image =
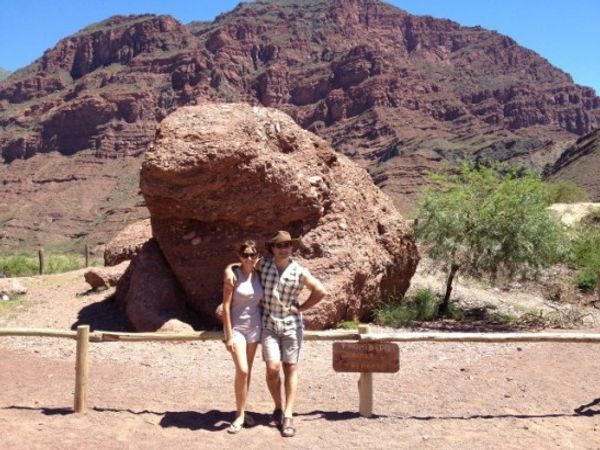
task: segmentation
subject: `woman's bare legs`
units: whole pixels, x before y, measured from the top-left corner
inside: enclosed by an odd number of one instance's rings
[[[245,410],[251,376],[252,367],[258,344],[259,343],[248,343],[239,341],[235,343],[235,350],[232,355],[236,371],[234,385],[236,404],[236,417],[232,425],[243,425],[245,418]]]

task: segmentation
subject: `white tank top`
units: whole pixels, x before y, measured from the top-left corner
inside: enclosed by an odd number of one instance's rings
[[[257,273],[252,273],[251,277],[246,277],[242,271],[238,269],[236,271],[236,282],[233,294],[231,310],[232,326],[243,325],[255,320],[260,320],[260,311],[259,304],[263,295],[263,290]]]

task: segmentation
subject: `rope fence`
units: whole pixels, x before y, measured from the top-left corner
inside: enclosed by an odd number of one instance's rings
[[[304,339],[308,341],[357,341],[361,343],[422,342],[439,343],[455,342],[466,343],[500,343],[523,342],[543,343],[547,342],[558,343],[600,343],[600,333],[543,332],[529,333],[467,333],[445,332],[417,332],[371,333],[369,325],[359,325],[358,331],[350,330],[304,331]],[[76,339],[76,353],[74,411],[80,413],[85,412],[87,408],[87,390],[89,374],[88,365],[88,343],[119,341],[128,342],[147,342],[151,341],[168,342],[223,340],[223,331],[204,331],[181,333],[160,332],[134,333],[103,331],[90,331],[89,325],[77,326],[77,331],[67,330],[24,328],[8,328],[0,329],[0,336],[25,336]],[[372,371],[362,371],[358,380],[359,398],[359,414],[364,417],[372,417],[373,393]]]

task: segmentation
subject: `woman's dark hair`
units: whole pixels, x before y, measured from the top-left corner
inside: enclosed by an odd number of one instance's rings
[[[237,246],[236,249],[237,253],[240,254],[249,249],[253,252],[258,253],[258,251],[256,243],[254,240],[246,240]]]

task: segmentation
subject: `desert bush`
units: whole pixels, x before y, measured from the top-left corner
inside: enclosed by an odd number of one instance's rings
[[[423,289],[418,289],[412,298],[412,302],[416,309],[416,320],[427,321],[437,318],[439,306],[437,295],[430,289],[425,288]]]
[[[38,273],[39,267],[38,258],[26,253],[19,253],[21,254],[7,255],[0,255],[0,272],[8,277],[27,276]]]
[[[579,227],[575,232],[572,244],[569,264],[577,271],[574,278],[574,283],[581,291],[589,293],[594,291],[597,286],[597,278],[600,271],[600,227],[582,221]]]
[[[546,185],[550,203],[571,203],[588,202],[590,201],[589,194],[582,188],[571,181],[565,180],[557,180],[559,181],[547,182]]]
[[[414,321],[428,321],[435,320],[438,316],[438,299],[436,294],[430,289],[418,289],[414,295],[404,297],[396,296],[390,296],[381,300],[375,305],[374,312],[374,316],[375,322],[381,325],[397,328],[409,325]]]
[[[83,268],[85,264],[85,260],[83,256],[79,254],[70,253],[68,254],[52,254],[47,257],[46,268],[46,273],[50,274],[66,272]]]
[[[392,296],[381,300],[375,305],[373,312],[375,323],[385,326],[390,326],[396,328],[407,326],[416,318],[416,313],[415,309],[410,307],[408,303],[403,302],[402,297]]]
[[[424,245],[425,251],[435,263],[447,271],[446,292],[440,306],[440,313],[448,313],[453,281],[459,271],[481,278],[487,276],[493,283],[501,273],[504,279],[510,280],[518,275],[525,276],[535,275],[540,269],[561,260],[567,253],[568,247],[563,225],[548,211],[549,199],[546,187],[537,175],[524,169],[499,166],[488,167],[481,164],[463,164],[457,174],[430,175],[431,185],[419,207],[416,235]]]

